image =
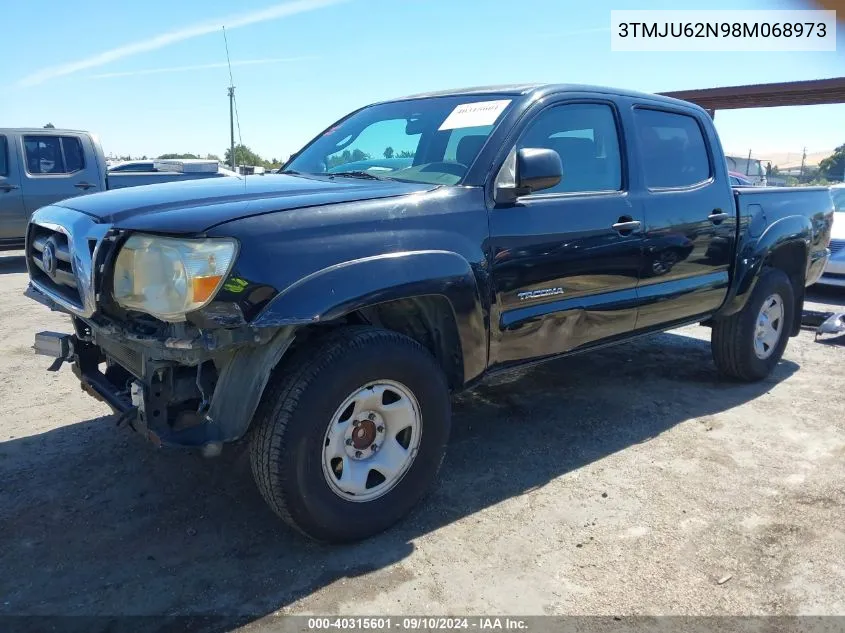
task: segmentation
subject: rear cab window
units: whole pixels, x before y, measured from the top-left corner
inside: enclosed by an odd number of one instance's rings
[[[705,183],[713,176],[709,151],[698,120],[692,116],[671,112],[638,107],[634,109],[634,127],[640,147],[640,155],[649,159],[640,161],[643,169],[646,187],[650,189],[688,188]]]
[[[31,175],[58,175],[75,173],[84,169],[85,165],[84,151],[80,139],[72,136],[58,136],[33,135],[24,137],[25,162],[27,173]]]

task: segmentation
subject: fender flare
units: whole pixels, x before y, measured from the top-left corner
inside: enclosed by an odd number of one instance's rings
[[[339,263],[307,275],[282,291],[262,310],[253,323],[255,327],[301,326],[334,320],[359,309],[388,301],[430,295],[440,295],[448,300],[452,308],[458,332],[463,360],[465,384],[486,370],[488,346],[485,311],[476,273],[469,262],[462,256],[452,251],[426,250],[400,252],[368,257]]]
[[[749,240],[740,246],[734,268],[734,276],[733,289],[717,316],[727,316],[737,313],[743,309],[753,291],[766,263],[776,251],[785,246],[801,244],[809,254],[813,230],[810,220],[802,216],[787,216],[770,224],[755,241],[749,233]],[[796,288],[796,294],[804,290]]]

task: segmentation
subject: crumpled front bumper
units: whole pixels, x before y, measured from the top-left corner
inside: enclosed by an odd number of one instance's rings
[[[159,447],[202,447],[220,440],[209,433],[211,427],[201,423],[186,429],[176,430],[171,428],[165,415],[157,424],[144,413],[151,410],[154,385],[135,380],[127,384],[117,384],[107,371],[103,373],[101,366],[106,357],[101,348],[81,340],[76,335],[52,332],[39,332],[35,337],[34,352],[56,359],[50,369],[56,371],[65,362],[70,363],[74,375],[79,379],[82,390],[96,399],[107,404],[117,416],[117,426],[125,424]]]
[[[35,352],[55,359],[50,370],[56,371],[63,363],[69,363],[85,392],[108,405],[118,416],[118,423],[128,425],[158,446],[216,449],[223,443],[237,440],[246,433],[272,370],[279,362],[294,339],[295,327],[222,329],[215,332],[206,331],[191,338],[141,337],[113,323],[105,323],[73,316],[74,334],[40,332],[35,336]],[[62,309],[31,285],[24,294],[54,309]]]

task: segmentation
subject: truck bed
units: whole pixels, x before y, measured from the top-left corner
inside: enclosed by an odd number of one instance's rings
[[[779,234],[778,230],[772,228],[784,224],[792,224],[795,233],[799,233],[807,226],[800,223],[804,218],[811,228],[810,234],[807,272],[804,286],[808,286],[816,282],[821,275],[829,254],[828,249],[832,223],[832,201],[829,188],[821,186],[809,186],[807,187],[762,187],[758,188],[738,187],[733,188],[739,215],[738,232],[746,243],[756,240],[766,240],[765,233]],[[744,244],[740,242],[740,258]]]

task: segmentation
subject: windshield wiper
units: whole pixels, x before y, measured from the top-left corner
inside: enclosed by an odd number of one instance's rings
[[[358,178],[376,180],[384,180],[386,177],[381,177],[365,171],[357,170],[350,171],[332,172],[327,174],[329,177],[340,176]]]

